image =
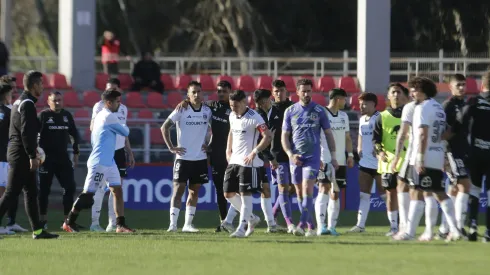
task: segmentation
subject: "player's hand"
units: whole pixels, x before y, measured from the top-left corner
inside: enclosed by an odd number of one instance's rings
[[[206,153],[208,149],[208,145],[207,144],[203,144],[201,148],[203,152],[205,152]]]
[[[395,158],[391,163],[391,171],[394,173],[399,171],[397,171],[397,167],[399,159],[399,158]]]
[[[335,170],[338,170],[339,166],[337,160],[336,159],[332,159],[331,163]]]
[[[186,149],[181,147],[174,147],[170,149],[170,152],[174,154],[177,154],[181,156],[185,154],[186,153]]]
[[[347,164],[348,168],[352,168],[354,165],[354,161],[353,157],[350,157],[350,155],[347,159]]]
[[[73,157],[72,162],[74,169],[78,164],[79,154],[74,154]]]
[[[320,170],[323,171],[325,166],[323,162],[324,161],[320,161]]]
[[[244,162],[247,165],[251,164],[253,160],[254,160],[256,156],[255,152],[252,151],[249,155],[245,157]]]
[[[39,166],[40,162],[38,158],[34,158],[36,159],[30,159],[30,170],[33,171],[37,170]]]
[[[232,152],[231,151],[227,151],[226,154],[226,158],[228,163],[229,163],[231,158]]]
[[[293,154],[291,158],[290,159],[293,164],[297,166],[301,166],[303,164],[301,160],[301,158],[302,156],[297,154]]]
[[[424,162],[422,161],[417,161],[416,164],[416,169],[418,174],[421,174],[425,172]]]
[[[188,108],[189,104],[189,102],[185,100],[182,101],[176,106],[176,110],[179,111],[183,110]]]
[[[381,162],[386,162],[388,161],[386,153],[384,151],[380,151],[378,154],[378,160],[383,161]]]
[[[274,170],[278,168],[279,166],[279,162],[278,164],[277,160],[273,160],[271,161],[270,162],[271,168]]]
[[[134,154],[131,152],[130,151],[128,155],[129,157],[129,164],[131,169],[133,169],[135,165],[135,161]]]

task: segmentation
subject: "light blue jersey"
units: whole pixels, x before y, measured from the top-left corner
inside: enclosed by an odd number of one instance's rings
[[[91,144],[93,148],[87,163],[87,167],[99,166],[97,165],[110,166],[114,164],[114,154],[116,142],[116,136],[119,135],[126,137],[129,135],[129,129],[126,125],[120,124],[117,116],[112,112],[106,108],[105,108],[97,114],[93,121],[93,127],[91,135]]]

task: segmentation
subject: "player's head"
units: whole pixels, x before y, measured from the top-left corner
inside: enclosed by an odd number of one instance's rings
[[[0,103],[3,104],[8,105],[12,104],[12,94],[13,90],[11,85],[7,83],[0,82]]]
[[[390,102],[391,107],[393,108],[397,108],[406,104],[409,99],[409,93],[408,89],[399,83],[391,83],[388,87],[387,97]]]
[[[287,100],[287,91],[286,86],[284,81],[280,80],[274,80],[272,83],[272,93],[275,102],[283,102]]]
[[[435,97],[437,94],[437,88],[435,84],[431,79],[424,77],[414,77],[408,82],[408,86],[410,90],[412,93],[413,97],[417,103],[420,103],[426,99]]]
[[[449,82],[450,90],[453,96],[459,97],[463,97],[465,95],[466,91],[466,78],[464,75],[460,74],[455,74],[450,76]]]
[[[119,108],[121,101],[121,93],[116,89],[106,89],[102,94],[102,99],[104,102],[106,108],[113,112],[117,112]]]
[[[311,101],[311,96],[313,85],[312,81],[309,79],[299,79],[296,84],[297,94],[302,104],[305,105],[309,104]]]
[[[360,111],[362,115],[372,115],[376,110],[375,108],[377,104],[377,96],[373,93],[363,92],[358,98],[360,106]]]
[[[254,100],[258,108],[263,109],[261,110],[268,111],[271,107],[272,103],[270,98],[271,96],[271,91],[269,90],[263,89],[259,89],[254,92]]]
[[[16,93],[17,91],[16,78],[8,75],[5,75],[0,77],[0,83],[3,84],[9,84],[12,88],[12,94]]]
[[[23,84],[26,90],[30,92],[34,97],[38,97],[42,94],[43,90],[43,81],[42,77],[43,75],[41,72],[32,70],[27,72],[24,76],[23,80]]]
[[[483,75],[482,80],[482,82],[481,87],[483,92],[487,92],[490,91],[490,71],[488,71]]]
[[[229,99],[230,105],[231,110],[237,114],[238,115],[242,115],[245,111],[247,107],[247,102],[245,92],[242,90],[235,90],[230,93]]]
[[[328,92],[330,101],[329,104],[329,105],[338,109],[344,109],[346,102],[347,93],[343,89],[339,88],[334,88]]]
[[[218,100],[221,102],[225,102],[228,103],[229,99],[229,95],[231,91],[232,88],[230,82],[226,81],[227,80],[223,80],[218,82],[217,87]]]
[[[202,102],[201,91],[201,85],[199,82],[195,81],[190,81],[187,88],[187,96],[191,104],[199,104]]]
[[[51,110],[57,112],[61,111],[63,108],[63,98],[61,93],[57,91],[51,91],[49,94],[47,102]]]
[[[121,92],[120,86],[120,82],[118,78],[109,78],[107,81],[106,86],[106,90],[113,89],[115,89]]]

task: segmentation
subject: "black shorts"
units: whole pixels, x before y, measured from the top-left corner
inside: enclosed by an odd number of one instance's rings
[[[402,181],[407,184],[408,183],[409,183],[408,177],[409,167],[409,161],[407,158],[410,156],[406,155],[406,157],[403,161],[402,165],[398,173],[397,174],[398,179]]]
[[[189,160],[176,159],[174,163],[173,176],[173,182],[185,183],[189,182],[189,184],[204,184],[209,182],[208,171],[207,159],[193,161]]]
[[[449,164],[451,176],[454,178],[459,179],[465,179],[469,178],[469,176],[467,168],[466,169],[467,158],[458,154],[456,154],[449,152],[447,154],[447,159]]]
[[[444,174],[442,170],[434,169],[426,167],[424,173],[420,174],[417,173],[415,166],[411,165],[410,164],[408,174],[408,178],[410,186],[424,191],[437,192],[445,192]]]
[[[487,180],[489,183],[488,179],[490,179],[490,154],[489,156],[485,158],[477,156],[472,156],[469,158],[468,165],[470,177],[472,184],[477,187],[482,188],[483,186],[483,177],[485,176]],[[485,185],[488,191],[490,189],[488,184]]]
[[[225,172],[224,185],[223,189],[225,193],[239,192],[241,193],[250,192],[254,193],[261,192],[263,184],[268,182],[266,171],[264,167],[246,167],[235,164],[229,164]]]
[[[368,174],[372,177],[374,178],[375,177],[380,175],[377,171],[377,169],[368,168],[360,166],[359,170],[364,172]]]
[[[126,157],[126,153],[124,148],[122,148],[116,150],[114,156],[114,160],[118,168],[119,172],[121,178],[125,178],[127,175]]]
[[[345,166],[339,166],[339,167],[335,172],[334,174],[335,180],[339,188],[345,188],[346,186],[346,171],[347,167]],[[322,172],[325,173],[325,177],[319,181],[324,184],[330,184],[331,182],[331,180],[329,176],[330,173],[324,169]]]
[[[397,185],[397,181],[398,173],[387,173],[381,175],[381,184],[385,191],[386,190],[391,190],[396,189]]]

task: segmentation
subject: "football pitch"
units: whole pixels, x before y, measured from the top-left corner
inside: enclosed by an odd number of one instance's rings
[[[59,211],[50,211],[50,231],[60,232],[61,236],[58,240],[32,240],[30,233],[5,236],[0,242],[0,275],[21,274],[101,274],[105,275],[120,274],[234,274],[353,274],[488,274],[490,244],[470,243],[462,241],[448,244],[442,241],[434,241],[430,243],[420,243],[416,241],[399,243],[391,241],[383,235],[388,231],[388,226],[372,226],[386,223],[385,213],[371,212],[368,219],[367,232],[360,234],[345,234],[338,237],[327,236],[306,238],[283,234],[266,234],[264,221],[249,239],[230,239],[227,232],[213,233],[218,220],[216,212],[200,211],[196,214],[195,225],[203,231],[195,234],[167,233],[168,219],[168,211],[128,211],[126,214],[128,225],[138,230],[136,234],[126,235],[111,233],[93,233],[85,230],[77,234],[62,233],[59,228],[62,217]],[[341,212],[339,232],[344,233],[355,223],[355,212]],[[79,218],[80,224],[90,226],[89,212],[85,211]],[[28,225],[21,208],[18,221],[23,226]],[[100,216],[102,225],[106,225],[107,219],[105,214]],[[181,212],[180,229],[184,219]]]

